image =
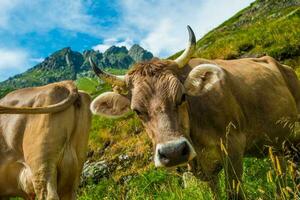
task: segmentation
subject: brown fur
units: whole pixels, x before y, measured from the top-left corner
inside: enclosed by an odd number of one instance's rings
[[[77,101],[66,109],[58,113],[34,115],[14,114],[13,115],[5,114],[0,114],[0,198],[12,196],[20,196],[30,200],[35,193],[38,199],[75,199],[82,167],[84,163],[91,117],[88,107],[91,101],[89,95],[79,91]],[[70,92],[68,88],[76,87],[72,81],[65,81],[58,83],[51,84],[42,87],[28,88],[15,91],[0,100],[0,105],[8,106],[27,107],[42,107],[55,104],[65,99]]]
[[[185,136],[192,142],[198,156],[191,162],[195,174],[204,180],[208,180],[214,186],[217,175],[224,163],[225,152],[221,148],[221,142],[226,149],[226,153],[232,165],[226,171],[229,183],[241,181],[242,173],[242,158],[248,155],[261,157],[265,151],[267,145],[280,149],[284,140],[289,140],[299,144],[300,136],[291,136],[292,129],[284,125],[286,121],[291,125],[295,123],[300,107],[300,85],[295,73],[291,68],[280,64],[270,57],[265,57],[257,59],[219,60],[192,59],[183,69],[178,70],[175,63],[171,61],[152,61],[136,65],[127,75],[127,82],[131,95],[131,108],[137,111],[154,145],[167,141],[180,136]],[[194,67],[206,63],[217,64],[226,76],[209,91],[197,96],[187,96],[187,105],[184,110],[179,103],[184,91],[182,83]],[[182,130],[189,129],[189,135]],[[228,189],[229,195],[234,195],[230,189]],[[242,198],[241,192],[237,198]],[[189,116],[181,114],[187,112]]]

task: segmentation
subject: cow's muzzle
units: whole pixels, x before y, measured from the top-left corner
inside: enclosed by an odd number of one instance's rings
[[[154,161],[156,167],[170,167],[175,166],[186,163],[187,162],[193,159],[196,155],[196,153],[194,149],[190,143],[186,138],[182,137],[181,138],[163,143],[157,144],[155,153],[155,157]]]

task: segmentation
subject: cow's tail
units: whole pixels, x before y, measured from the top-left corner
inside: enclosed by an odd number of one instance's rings
[[[20,107],[4,106],[0,106],[0,114],[45,114],[56,113],[62,111],[66,109],[74,103],[78,98],[78,92],[77,87],[71,84],[69,84],[65,87],[67,87],[70,93],[69,93],[68,97],[61,101],[61,102],[43,107]]]

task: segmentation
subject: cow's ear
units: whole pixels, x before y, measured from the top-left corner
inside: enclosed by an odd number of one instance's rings
[[[111,117],[119,117],[125,114],[130,111],[130,100],[126,97],[117,93],[113,92],[105,92],[92,101],[90,108],[93,114]]]
[[[220,81],[224,79],[224,72],[219,66],[211,64],[202,64],[193,68],[186,79],[184,83],[185,91],[186,94],[193,96],[198,96],[207,92],[213,89],[216,85],[220,83]]]

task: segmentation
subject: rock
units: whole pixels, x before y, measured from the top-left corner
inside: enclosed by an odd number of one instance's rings
[[[85,185],[90,182],[97,183],[101,180],[100,179],[109,177],[110,171],[109,165],[108,165],[107,161],[103,160],[104,161],[92,162],[86,161],[84,164],[84,165],[81,177],[81,185]]]
[[[121,47],[112,46],[103,53],[103,58],[101,62],[105,67],[110,68],[125,69],[132,65],[134,62],[134,60],[128,55],[128,51],[126,47],[123,46]]]
[[[136,44],[132,46],[129,51],[128,54],[135,62],[139,62],[143,61],[150,60],[153,58],[153,54],[151,52],[147,51],[138,45]]]
[[[129,160],[129,156],[125,154],[123,154],[118,157],[120,162],[127,161]]]
[[[119,162],[119,169],[117,168],[119,170],[123,168],[123,167],[127,167],[129,166],[131,162],[131,158],[127,155],[126,154],[122,154],[121,156],[120,154],[118,158]]]
[[[136,174],[130,174],[128,175],[123,176],[119,179],[118,183],[121,184],[126,184],[127,183],[137,176]]]

